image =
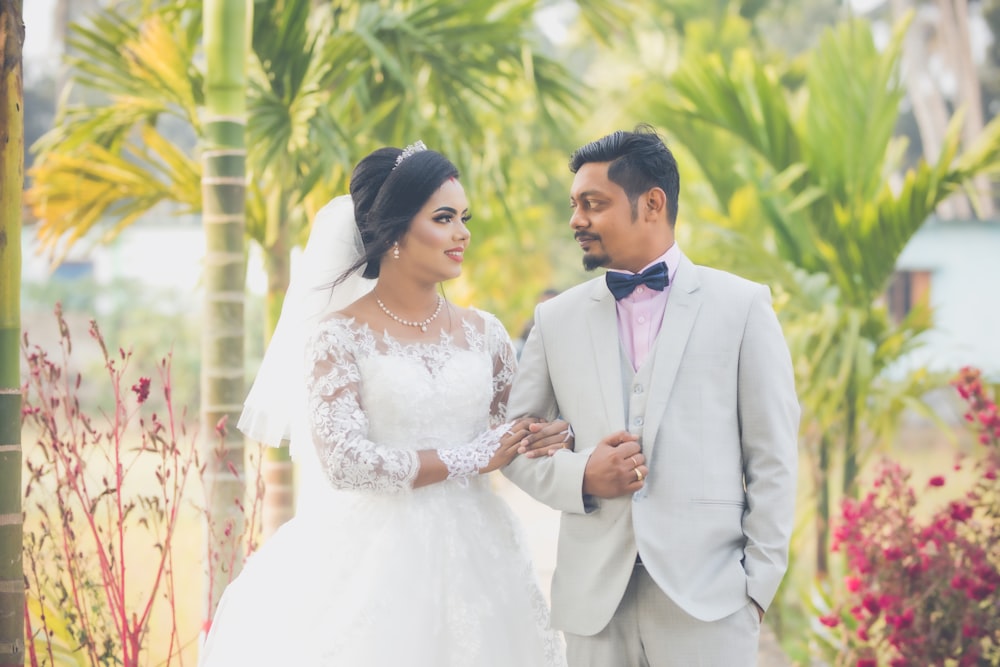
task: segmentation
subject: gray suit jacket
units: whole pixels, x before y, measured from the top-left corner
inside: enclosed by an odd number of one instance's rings
[[[630,578],[637,552],[654,580],[668,596],[694,617],[710,622],[727,616],[752,599],[767,609],[785,572],[794,514],[799,412],[789,353],[765,286],[692,263],[683,255],[671,289],[657,342],[641,440],[649,471],[646,486],[632,497],[601,499],[582,495],[582,480],[587,460],[600,438],[627,427],[615,302],[601,277],[579,285],[536,307],[534,327],[524,347],[509,403],[509,416],[563,417],[574,426],[576,447],[539,460],[518,457],[503,472],[534,498],[562,511],[556,568],[552,585],[552,625],[573,634],[592,635],[602,630],[612,617]]]

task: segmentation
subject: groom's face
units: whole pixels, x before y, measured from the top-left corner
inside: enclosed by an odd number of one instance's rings
[[[609,162],[597,163],[586,163],[580,167],[575,176],[570,195],[571,214],[570,223],[576,239],[584,253],[583,262],[585,269],[592,270],[601,267],[637,272],[645,266],[649,243],[647,226],[638,219],[624,189],[608,179]]]

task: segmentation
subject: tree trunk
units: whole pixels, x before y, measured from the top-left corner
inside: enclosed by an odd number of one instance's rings
[[[246,104],[246,67],[251,11],[249,0],[204,0],[204,41],[206,61],[205,107],[202,196],[206,251],[204,269],[204,308],[202,328],[202,447],[205,469],[207,520],[207,587],[205,618],[211,619],[225,585],[234,577],[243,561],[242,544],[234,537],[243,534],[245,494],[243,438],[236,427],[245,393],[244,371],[245,237],[246,152],[245,147]]]
[[[965,115],[963,130],[963,146],[968,149],[982,133],[985,125],[983,110],[982,89],[978,70],[972,56],[968,5],[967,0],[938,0],[938,6],[941,17],[939,25],[946,47],[945,52],[951,63],[958,85],[959,106],[964,107]],[[991,182],[988,175],[982,174],[973,179],[974,186],[980,207],[979,215],[984,218],[992,217],[995,209],[991,193]]]
[[[935,82],[927,75],[930,52],[942,29],[938,22],[949,20],[942,11],[934,20],[918,11],[905,42],[902,59],[902,68],[906,83],[907,94],[911,104],[920,135],[924,158],[930,163],[936,162],[939,156],[950,114],[944,99]],[[946,219],[968,219],[973,214],[966,195],[958,193],[942,202],[937,209],[937,214]],[[891,4],[893,19],[898,21],[911,7],[909,0],[892,0]]]
[[[24,665],[24,626],[25,592],[22,562],[23,518],[21,502],[22,479],[20,360],[21,194],[23,189],[24,133],[22,62],[24,33],[22,0],[0,0],[0,667]]]

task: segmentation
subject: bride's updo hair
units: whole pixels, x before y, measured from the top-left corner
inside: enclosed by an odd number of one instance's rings
[[[397,164],[397,160],[403,151],[392,146],[375,150],[359,162],[352,173],[350,188],[357,223],[364,247],[364,256],[351,270],[356,270],[365,263],[364,278],[374,278],[379,275],[381,259],[408,230],[411,221],[428,200],[447,180],[459,177],[456,166],[441,154],[432,150],[423,150],[410,154]]]

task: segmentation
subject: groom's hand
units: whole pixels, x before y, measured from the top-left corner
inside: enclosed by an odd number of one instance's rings
[[[602,498],[613,498],[634,493],[642,488],[648,471],[636,436],[626,431],[619,431],[608,436],[601,440],[589,458],[584,471],[583,493]]]

